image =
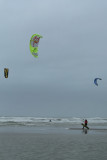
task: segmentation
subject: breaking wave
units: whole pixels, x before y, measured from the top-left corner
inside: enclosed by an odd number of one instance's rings
[[[48,125],[46,126],[53,125],[61,125],[68,124],[73,125],[77,124],[77,125],[83,122],[84,119],[82,118],[78,118],[74,117],[70,118],[45,118],[29,117],[0,117],[0,126],[12,126],[10,125],[15,126],[43,126]],[[93,118],[87,118],[87,119],[90,125],[91,124],[107,124],[107,118],[104,118],[97,117]]]

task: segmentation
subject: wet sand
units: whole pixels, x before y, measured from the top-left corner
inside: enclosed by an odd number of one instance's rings
[[[3,131],[3,133],[0,132],[0,160],[50,160],[79,160],[86,160],[84,159],[91,160],[101,160],[101,159],[105,160],[107,157],[107,132],[104,131],[102,132],[97,131],[85,134],[83,133],[85,132],[77,131],[72,131],[68,130],[63,132],[45,132],[41,130],[39,133],[29,133],[24,131],[24,132],[20,130],[20,132],[15,131],[7,132]]]

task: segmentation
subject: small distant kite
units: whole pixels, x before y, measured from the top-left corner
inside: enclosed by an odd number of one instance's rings
[[[38,34],[33,34],[35,35],[31,35],[33,36],[31,37],[29,46],[30,48],[30,52],[31,52],[33,56],[37,58],[38,56],[38,46],[40,38],[44,38],[42,36]]]
[[[97,87],[98,85],[97,80],[103,80],[100,78],[96,78],[94,79],[94,83]]]
[[[9,70],[8,68],[4,68],[4,77],[7,78],[8,78]]]

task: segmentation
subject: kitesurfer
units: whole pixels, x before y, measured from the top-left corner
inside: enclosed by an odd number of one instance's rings
[[[84,127],[87,127],[88,122],[86,118],[84,122],[83,128],[84,130]]]

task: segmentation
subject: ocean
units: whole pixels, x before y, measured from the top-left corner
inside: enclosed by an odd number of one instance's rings
[[[83,121],[83,119],[74,117],[72,118],[48,118],[26,117],[0,117],[0,160],[56,160],[86,160],[84,159],[91,160],[102,160],[100,159],[106,160],[107,158],[107,118],[102,118],[98,117],[92,118],[87,118],[88,122],[89,130],[82,130],[82,128],[81,124]]]
[[[60,126],[79,125],[85,120],[82,118],[73,117],[71,118],[60,118],[56,117],[58,118],[54,117],[56,118],[50,117],[51,118],[41,117],[0,117],[0,126],[58,126],[56,125]],[[97,117],[93,118],[87,118],[89,125],[107,125],[107,118],[104,118]],[[53,123],[50,123],[51,122]]]

